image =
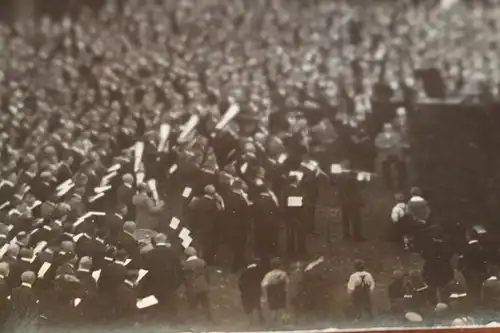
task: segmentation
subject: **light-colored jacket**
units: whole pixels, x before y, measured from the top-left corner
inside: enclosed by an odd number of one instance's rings
[[[356,288],[356,287],[360,285],[363,279],[365,283],[369,286],[370,291],[373,292],[373,291],[375,287],[375,282],[372,276],[369,272],[363,271],[361,272],[356,272],[352,274],[351,275],[347,284],[347,290],[349,294],[352,294]]]
[[[138,194],[133,197],[133,203],[136,207],[136,224],[138,229],[154,229],[157,227],[162,210],[162,205],[155,204],[154,200],[146,195],[142,194]]]

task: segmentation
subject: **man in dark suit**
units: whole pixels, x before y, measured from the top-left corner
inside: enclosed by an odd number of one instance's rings
[[[261,305],[261,283],[266,273],[266,269],[261,266],[259,260],[255,260],[243,270],[239,278],[238,282],[243,308],[245,312],[248,316],[252,317],[256,311],[261,325],[264,321]]]
[[[125,262],[127,258],[125,250],[119,250],[116,254],[116,261],[105,260],[105,263],[101,270],[100,277],[98,281],[98,287],[102,304],[104,307],[106,313],[106,317],[111,318],[115,317],[116,305],[115,301],[118,291],[117,287],[127,278],[127,270]]]
[[[127,206],[127,214],[123,216],[126,221],[135,221],[135,214],[134,209],[135,207],[132,202],[133,198],[136,193],[134,186],[134,177],[130,174],[126,174],[122,176],[123,183],[117,188],[117,203],[122,204]]]
[[[233,252],[233,271],[237,271],[243,267],[246,247],[249,233],[251,229],[251,215],[250,202],[247,194],[243,191],[244,186],[243,182],[237,178],[232,185],[232,190],[227,192],[225,199],[226,209],[225,216],[228,220],[227,222],[228,234],[227,234],[231,248]]]
[[[85,319],[91,320],[97,318],[99,306],[98,301],[98,293],[97,284],[95,280],[92,275],[92,271],[91,270],[93,265],[91,257],[82,257],[79,263],[79,267],[75,274],[79,281],[78,283],[79,285],[78,297],[81,301],[81,304],[77,306],[79,310],[78,313],[80,318]]]
[[[136,239],[135,234],[136,230],[136,226],[135,222],[127,221],[123,227],[123,231],[119,234],[117,244],[118,249],[122,249],[126,251],[129,258],[133,260],[138,260],[140,255],[140,250],[138,241]]]
[[[209,321],[212,319],[209,299],[209,285],[210,281],[207,266],[204,260],[197,257],[196,249],[190,247],[185,250],[187,258],[183,263],[184,282],[189,303],[192,310],[195,310],[199,303],[205,312],[206,317]]]
[[[190,205],[192,214],[191,215],[189,223],[195,239],[199,238],[202,251],[202,255],[208,265],[213,265],[219,243],[220,237],[221,214],[224,208],[221,203],[213,185],[207,185],[204,190],[205,193],[203,197],[194,199]]]
[[[363,203],[359,181],[357,182],[356,173],[347,171],[339,175],[333,181],[338,190],[338,195],[341,207],[342,213],[343,233],[344,239],[349,239],[351,236],[351,229],[355,241],[363,241],[362,229],[361,210]],[[343,165],[348,168],[348,164],[347,162]]]
[[[121,283],[116,288],[117,292],[116,294],[117,298],[114,302],[115,306],[115,314],[117,319],[133,324],[137,318],[139,313],[136,305],[138,298],[138,294],[135,283],[138,277],[137,271],[131,271],[127,274],[127,278]]]
[[[119,204],[115,213],[106,215],[105,221],[102,227],[107,233],[107,239],[110,244],[116,245],[118,240],[118,236],[123,229],[124,223],[125,222],[124,218],[127,214],[127,206],[124,204]]]
[[[154,238],[154,248],[145,254],[143,260],[143,265],[144,269],[148,270],[148,274],[144,277],[142,285],[144,291],[146,295],[155,295],[161,306],[167,310],[167,315],[173,318],[177,317],[177,305],[175,293],[183,280],[182,269],[181,263],[175,252],[167,242],[165,234],[157,234]]]
[[[6,277],[7,283],[11,289],[18,287],[21,284],[20,277],[22,273],[17,257],[18,257],[20,250],[18,244],[11,244],[8,248],[3,260],[5,262],[9,265],[9,275]]]
[[[11,289],[8,284],[6,279],[9,274],[9,265],[4,262],[0,262],[0,330],[4,331],[3,330],[6,323],[10,314],[11,308],[10,300],[8,299],[11,293]]]
[[[304,203],[304,191],[299,186],[300,179],[295,176],[291,176],[289,179],[289,185],[285,188],[284,195],[285,193],[284,202],[284,211],[286,223],[287,237],[287,249],[288,255],[293,261],[305,255],[306,251],[306,243],[307,227],[305,219],[306,209]]]
[[[257,189],[258,194],[253,201],[253,218],[254,226],[253,230],[254,234],[254,250],[255,254],[262,262],[264,266],[268,265],[271,257],[275,254],[278,248],[278,241],[281,218],[278,199],[274,193],[261,182],[260,185]]]
[[[23,327],[27,328],[34,324],[38,318],[38,311],[39,313],[38,304],[39,302],[32,287],[36,279],[35,273],[31,271],[21,273],[21,280],[22,282],[20,286],[13,289],[11,297],[12,311],[12,315],[9,321],[9,326],[11,325],[16,328]]]

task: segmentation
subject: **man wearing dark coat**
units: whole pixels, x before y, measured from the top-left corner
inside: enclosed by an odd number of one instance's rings
[[[39,311],[38,300],[33,289],[33,285],[36,279],[35,273],[31,271],[22,272],[21,278],[22,282],[20,286],[13,289],[11,295],[12,313],[8,323],[9,328],[12,327],[20,330],[27,331],[29,330],[22,330],[28,328],[36,323]]]
[[[275,254],[278,249],[278,241],[281,218],[278,199],[275,194],[261,182],[256,182],[261,185],[257,188],[258,194],[253,201],[253,225],[254,251],[257,258],[261,260],[264,266],[269,264],[271,257]]]
[[[229,244],[232,251],[233,259],[233,271],[237,271],[244,266],[245,252],[249,235],[251,228],[251,203],[243,189],[244,185],[242,181],[237,179],[232,183],[232,190],[227,191],[225,198],[225,206],[226,204],[225,216],[228,220],[226,225],[227,227],[227,235],[229,240]]]
[[[154,239],[155,246],[152,250],[144,254],[143,261],[143,268],[147,270],[148,274],[143,279],[141,285],[144,296],[155,295],[159,302],[159,305],[167,311],[166,315],[172,318],[177,318],[177,310],[176,291],[183,281],[182,267],[179,259],[174,251],[168,243],[165,234],[157,234]]]

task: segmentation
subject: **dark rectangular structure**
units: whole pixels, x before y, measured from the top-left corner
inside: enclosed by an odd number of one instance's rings
[[[494,226],[499,212],[498,205],[500,197],[500,149],[500,111],[498,104],[491,105],[471,104],[448,101],[432,101],[434,102],[419,103],[410,117],[412,148],[412,154],[417,183],[423,190],[433,209],[433,215],[442,225],[459,224],[466,225],[480,223]]]

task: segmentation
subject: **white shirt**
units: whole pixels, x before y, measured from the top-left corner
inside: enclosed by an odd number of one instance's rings
[[[406,211],[407,205],[404,203],[397,203],[392,209],[391,216],[391,220],[395,223],[400,222],[398,221],[406,215]]]
[[[367,285],[369,286],[371,292],[372,291],[373,291],[375,287],[375,282],[371,274],[365,271],[361,271],[363,272],[356,272],[352,274],[351,275],[348,282],[347,286],[347,290],[350,295],[353,291],[354,291],[356,287],[360,285],[362,281],[362,276],[365,276],[364,280]]]

